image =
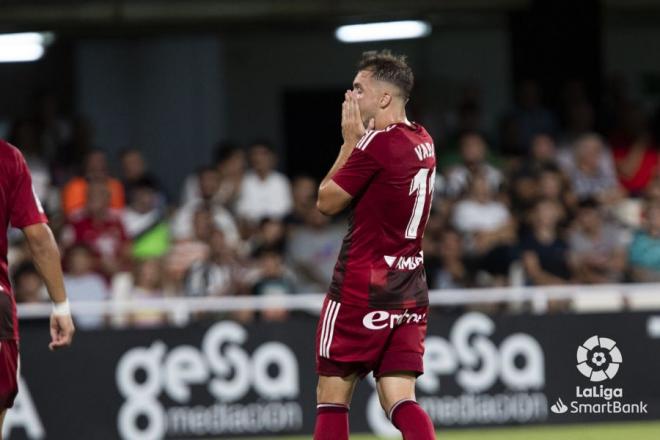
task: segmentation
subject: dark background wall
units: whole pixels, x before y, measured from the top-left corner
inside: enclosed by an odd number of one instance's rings
[[[424,123],[439,138],[466,86],[476,90],[481,99],[483,126],[491,132],[496,131],[499,117],[513,106],[515,85],[527,77],[541,81],[548,104],[557,105],[560,85],[571,78],[584,81],[592,98],[598,98],[604,80],[615,72],[625,79],[632,92],[654,104],[660,88],[660,60],[650,49],[660,43],[660,32],[655,24],[660,11],[650,3],[638,2],[636,10],[623,2],[590,0],[582,2],[498,2],[490,9],[463,11],[457,3],[446,2],[457,10],[425,14],[435,24],[431,38],[373,44],[344,45],[333,38],[334,24],[326,22],[321,26],[303,26],[292,16],[295,26],[273,26],[257,20],[250,25],[178,24],[125,28],[108,25],[97,30],[61,24],[56,43],[39,63],[0,64],[0,135],[5,134],[11,120],[27,113],[35,93],[49,89],[59,97],[64,113],[87,115],[96,128],[96,144],[113,154],[128,146],[142,148],[156,171],[176,192],[184,176],[209,159],[216,141],[229,138],[243,144],[257,138],[270,138],[281,155],[281,167],[289,171],[318,174],[334,156],[339,138],[338,117],[342,91],[350,86],[356,61],[363,50],[387,47],[408,54],[417,74],[417,87],[410,105],[411,117]],[[360,21],[359,17],[335,18],[333,22]]]

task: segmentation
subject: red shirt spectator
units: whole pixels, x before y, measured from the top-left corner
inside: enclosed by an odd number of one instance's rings
[[[105,184],[101,182],[91,182],[89,185],[87,203],[85,209],[72,217],[63,232],[62,241],[65,246],[76,244],[84,244],[90,248],[98,260],[97,267],[101,273],[110,276],[119,271],[125,269],[129,254],[130,242],[119,215],[109,209],[109,203],[110,196]]]
[[[637,142],[624,146],[614,147],[613,153],[620,183],[624,187],[632,194],[640,194],[658,172],[659,158],[658,151],[650,140],[649,142]]]

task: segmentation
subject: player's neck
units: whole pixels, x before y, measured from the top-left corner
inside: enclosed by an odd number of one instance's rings
[[[380,114],[376,116],[375,121],[375,129],[380,130],[384,129],[389,126],[393,124],[402,123],[407,125],[412,126],[411,122],[407,118],[405,111],[400,112],[389,112]]]

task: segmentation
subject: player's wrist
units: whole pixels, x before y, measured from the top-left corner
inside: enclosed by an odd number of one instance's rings
[[[53,305],[52,314],[56,316],[70,316],[71,314],[70,305],[68,299],[63,300],[65,301],[59,302],[53,302]]]

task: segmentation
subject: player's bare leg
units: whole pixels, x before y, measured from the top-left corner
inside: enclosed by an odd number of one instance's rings
[[[402,432],[404,440],[428,440],[435,439],[435,430],[429,417],[415,401],[415,387],[416,375],[408,372],[396,372],[381,376],[377,381],[377,390],[381,405],[394,425]]]
[[[317,416],[314,436],[314,440],[347,440],[349,431],[348,426],[348,410],[358,378],[357,373],[346,377],[332,376],[319,376],[317,391]]]
[[[6,413],[6,409],[0,412],[0,440],[3,438],[2,431],[4,419]]]

